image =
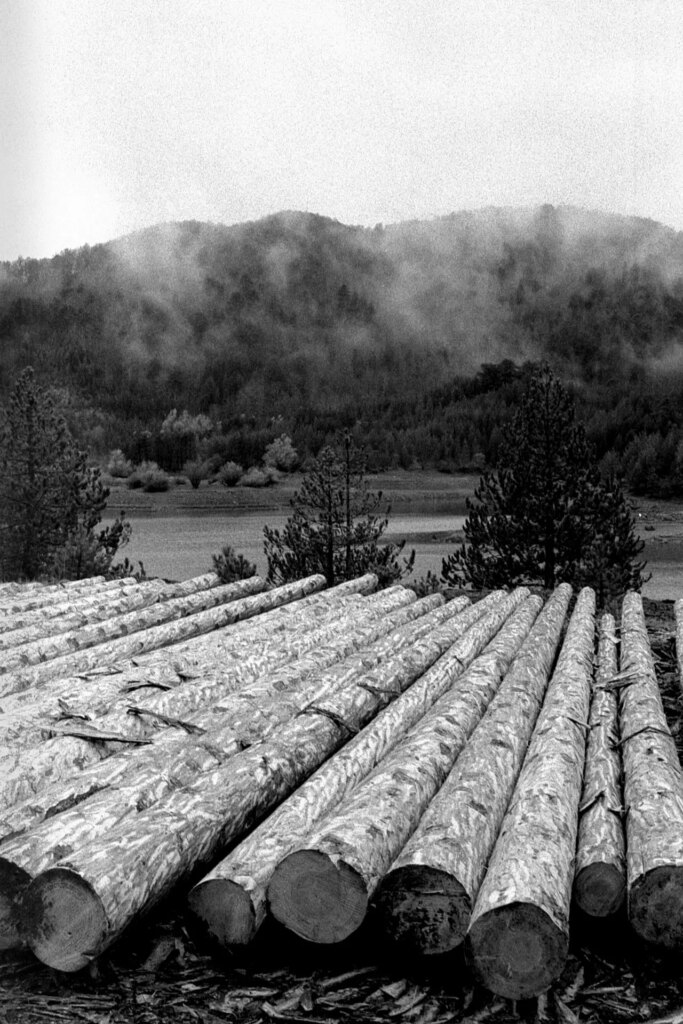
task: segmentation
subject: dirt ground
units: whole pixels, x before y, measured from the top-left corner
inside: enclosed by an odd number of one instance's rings
[[[555,1024],[618,1024],[641,1021],[656,1024],[683,1024],[683,977],[680,956],[663,956],[634,938],[623,917],[599,923],[574,917],[571,950],[562,978],[545,997],[518,1003],[502,1000],[473,985],[461,955],[412,962],[377,942],[371,918],[364,929],[339,947],[323,948],[300,943],[271,923],[246,955],[215,957],[195,943],[177,904],[166,903],[88,969],[74,975],[61,974],[39,964],[29,953],[0,953],[0,1023],[35,1024],[39,1022],[105,1024],[175,1024],[198,1021],[208,1024],[256,1024],[271,1021],[341,1022],[408,1022],[412,1024],[466,1024],[522,1021]],[[683,707],[675,660],[673,602],[644,602],[667,718],[683,756]]]

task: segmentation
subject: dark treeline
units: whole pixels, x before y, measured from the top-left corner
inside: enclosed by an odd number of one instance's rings
[[[288,213],[233,227],[188,222],[153,228],[107,244],[65,252],[49,260],[24,259],[0,265],[0,402],[24,366],[32,365],[40,382],[50,385],[80,443],[99,456],[119,447],[134,461],[150,457],[172,469],[199,453],[246,466],[256,464],[273,438],[289,434],[302,460],[345,428],[368,450],[374,468],[430,466],[452,471],[494,465],[503,430],[532,366],[547,362],[572,390],[605,471],[623,474],[634,493],[667,496],[683,494],[683,237],[653,222],[546,206],[536,210],[491,210],[371,229],[355,228],[315,215]],[[172,409],[209,419],[192,436],[161,429]]]

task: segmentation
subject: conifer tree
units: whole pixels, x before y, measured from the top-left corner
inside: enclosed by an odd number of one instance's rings
[[[40,577],[73,578],[108,571],[118,547],[128,539],[130,527],[122,515],[111,526],[96,533],[109,492],[102,484],[99,470],[87,466],[85,453],[76,446],[49,393],[36,383],[33,370],[29,366],[18,378],[5,411],[0,419],[0,527],[2,534],[0,549],[0,579],[35,579]]]
[[[367,484],[365,455],[347,434],[341,445],[323,448],[310,471],[305,475],[300,489],[291,500],[292,512],[282,531],[268,527],[264,529],[264,548],[268,563],[268,579],[272,582],[282,583],[316,573],[322,573],[330,586],[369,572],[377,573],[381,586],[390,585],[412,571],[414,552],[406,559],[399,558],[405,544],[380,542],[388,524],[387,515],[380,512],[382,493],[370,491]]]
[[[477,588],[532,584],[553,588],[561,579],[576,585],[594,585],[603,602],[629,588],[641,589],[644,563],[637,561],[644,544],[636,537],[633,517],[618,480],[601,481],[596,459],[581,424],[577,422],[572,396],[546,366],[531,377],[518,410],[507,429],[499,451],[497,471],[484,473],[472,500],[468,500],[468,517],[464,525],[465,544],[443,562],[442,577],[447,584],[468,584]]]

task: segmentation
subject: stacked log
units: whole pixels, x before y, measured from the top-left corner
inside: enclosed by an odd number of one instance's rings
[[[342,942],[362,924],[372,897],[384,875],[418,823],[496,691],[502,677],[529,629],[528,616],[517,616],[506,622],[515,605],[527,597],[529,591],[519,590],[489,615],[496,623],[474,654],[492,640],[495,650],[463,671],[463,645],[453,645],[430,671],[445,675],[451,687],[341,806],[326,818],[276,866],[266,892],[271,913],[285,926],[303,938],[318,943]],[[483,631],[487,620],[482,619],[479,624]]]
[[[614,616],[606,614],[600,619],[598,657],[589,722],[590,727],[581,800],[573,898],[579,908],[590,916],[601,917],[616,913],[623,905],[626,889],[626,870],[621,779],[622,769],[619,741],[617,692],[620,687],[630,685],[631,678],[618,677]]]
[[[224,693],[228,693],[317,647],[327,645],[345,629],[345,614],[350,615],[354,622],[371,622],[393,610],[415,602],[415,593],[405,588],[392,588],[363,601],[355,595],[338,597],[336,601],[320,604],[324,615],[314,615],[319,609],[309,606],[289,618],[290,629],[272,634],[265,623],[234,638],[231,644],[222,644],[213,654],[207,649],[204,658],[169,659],[168,649],[154,653],[156,660],[142,670],[137,662],[134,669],[97,677],[87,683],[71,678],[59,681],[37,699],[32,691],[25,691],[5,700],[0,718],[0,741],[6,749],[5,764],[18,748],[38,744],[50,730],[51,721],[59,723],[71,718],[92,721],[123,707],[123,724],[107,725],[108,730],[121,728],[127,733],[132,721],[124,715],[130,705],[143,706],[162,691],[175,691],[184,681],[184,693],[191,695],[192,701],[175,712],[185,714]],[[171,715],[172,710],[155,709]]]
[[[471,913],[516,782],[543,699],[570,600],[571,589],[567,584],[559,586],[544,608],[511,665],[499,689],[463,751],[411,837],[385,877],[376,900],[384,934],[419,954],[438,954],[453,949],[463,941],[470,922]]]
[[[675,642],[679,689],[683,690],[683,598],[674,601],[675,629]]]
[[[632,926],[643,939],[670,948],[679,948],[683,943],[683,784],[677,750],[663,711],[640,595],[631,592],[624,596],[621,623],[621,670],[634,676],[632,683],[620,691],[620,720],[622,753],[624,764],[624,796],[626,809],[628,912]]]
[[[83,593],[94,593],[115,592],[125,586],[129,586],[135,582],[134,577],[129,577],[112,580],[106,580],[102,577],[94,577],[89,579],[51,585],[22,585],[20,591],[3,599],[0,603],[0,613],[4,616],[19,614],[34,609],[38,609],[52,602]]]
[[[129,815],[150,807],[172,790],[190,784],[198,774],[217,768],[246,746],[240,735],[248,731],[255,741],[271,734],[289,717],[305,708],[318,684],[295,693],[285,713],[280,700],[268,711],[260,691],[258,697],[263,709],[258,725],[253,721],[254,696],[248,693],[232,703],[232,714],[218,715],[213,711],[194,716],[194,723],[203,722],[207,730],[198,729],[196,733],[163,737],[166,741],[126,758],[116,757],[97,764],[61,784],[44,787],[29,801],[6,814],[0,826],[0,833],[6,841],[0,845],[0,941],[7,949],[20,944],[19,911],[22,895],[33,875],[49,867],[65,849],[79,846],[93,840],[93,821],[105,832]],[[358,680],[361,672],[409,643],[417,632],[397,630],[391,633],[391,646],[382,641],[365,650],[359,665],[359,659],[348,659],[355,666],[350,678]],[[393,624],[420,610],[414,606],[386,617]],[[335,673],[337,686],[350,682],[348,666],[345,673]],[[416,603],[425,611],[436,602],[433,596]]]
[[[165,594],[166,587],[162,582],[151,581],[147,584],[138,584],[120,589],[115,596],[99,595],[84,597],[77,600],[56,603],[27,614],[14,616],[4,621],[4,630],[0,637],[0,651],[78,629],[114,616],[132,612],[176,595]]]
[[[249,618],[282,603],[298,599],[305,594],[322,588],[325,584],[325,577],[318,575],[268,591],[237,600],[230,600],[216,607],[159,625],[138,630],[134,621],[130,624],[133,631],[128,635],[53,659],[49,662],[10,672],[0,678],[0,695],[12,693],[48,682],[57,676],[90,671],[133,657],[150,650],[176,643],[180,640],[223,627],[241,618]],[[247,593],[251,585],[257,590],[260,584],[240,581]]]
[[[435,615],[424,615],[424,621],[405,631],[399,627],[421,616],[440,601],[426,598],[350,632],[325,650],[317,649],[307,658],[299,659],[295,665],[272,674],[242,693],[229,693],[236,674],[200,686],[194,679],[167,694],[161,693],[137,706],[138,715],[103,716],[96,725],[74,722],[64,728],[65,735],[46,741],[39,748],[22,751],[7,759],[0,806],[9,807],[22,800],[30,800],[31,814],[44,807],[47,799],[54,800],[53,791],[42,793],[49,784],[68,783],[67,792],[60,792],[56,803],[62,803],[73,790],[75,776],[82,776],[84,768],[116,753],[132,756],[130,742],[144,741],[160,726],[178,729],[186,739],[187,731],[229,729],[231,750],[235,742],[235,729],[240,728],[240,743],[254,742],[274,722],[280,723],[295,714],[326,689],[338,684],[342,675],[347,678],[388,657],[390,652],[407,644],[434,625]],[[343,672],[325,671],[321,677],[320,671],[376,640],[375,646],[344,666]],[[242,682],[246,683],[251,665],[243,665]],[[209,700],[213,702],[192,716],[187,714]],[[459,609],[456,603],[449,611],[451,617]],[[0,828],[0,834],[7,834],[5,822]],[[299,687],[313,675],[306,689]],[[80,778],[80,785],[91,785]],[[16,823],[8,831],[16,831]]]
[[[116,615],[106,620],[65,633],[50,636],[46,639],[38,640],[7,651],[3,657],[3,671],[8,674],[14,667],[34,665],[76,652],[165,623],[191,616],[197,613],[264,590],[267,584],[258,575],[248,579],[177,598],[126,614]],[[0,680],[4,692],[10,692],[5,685],[4,680]]]
[[[450,659],[448,653],[356,737],[324,765],[274,813],[194,887],[189,896],[190,911],[210,938],[226,947],[246,944],[253,940],[266,915],[266,890],[276,866],[301,843],[301,838],[335,807],[344,801],[419,720],[452,683],[459,666],[462,672],[473,653],[472,645],[455,642]],[[538,609],[539,601],[531,597],[510,619],[510,635],[515,636],[528,629]],[[498,644],[506,655],[504,639],[499,633]],[[492,640],[487,650],[494,649],[497,640]]]
[[[513,999],[528,998],[544,992],[561,972],[568,950],[570,904],[590,696],[594,641],[594,593],[587,588],[580,593],[516,787],[474,907],[467,939],[469,959],[476,978],[498,995]]]
[[[127,820],[102,835],[92,819],[87,843],[34,879],[24,897],[26,940],[41,960],[61,970],[78,970],[110,945],[137,913],[161,899],[189,870],[216,857],[225,846],[259,821],[347,740],[350,732],[363,727],[381,709],[419,677],[450,645],[447,626],[414,642],[411,647],[387,661],[378,685],[367,687],[364,679],[343,687],[273,733],[270,739],[232,757],[225,766],[209,773],[140,814],[134,824]],[[76,934],[72,922],[80,923]]]

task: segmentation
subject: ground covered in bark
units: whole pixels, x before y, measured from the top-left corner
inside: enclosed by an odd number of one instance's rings
[[[661,956],[635,939],[623,917],[600,924],[577,917],[573,923],[571,952],[561,979],[544,998],[517,1003],[501,1000],[471,983],[466,966],[458,954],[420,962],[406,960],[377,942],[370,919],[364,930],[337,948],[311,947],[270,924],[246,955],[215,958],[195,945],[177,908],[167,903],[108,953],[79,974],[65,975],[45,967],[28,954],[0,954],[0,1024],[35,1024],[39,1022],[105,1024],[174,1024],[197,1021],[209,1024],[256,1024],[271,1021],[341,1022],[407,1022],[413,1024],[454,1024],[521,1021],[554,1024],[618,1024],[641,1021],[656,1024],[683,1024],[683,975],[679,956]],[[683,700],[676,670],[673,602],[644,601],[648,628],[669,723],[683,758]]]

